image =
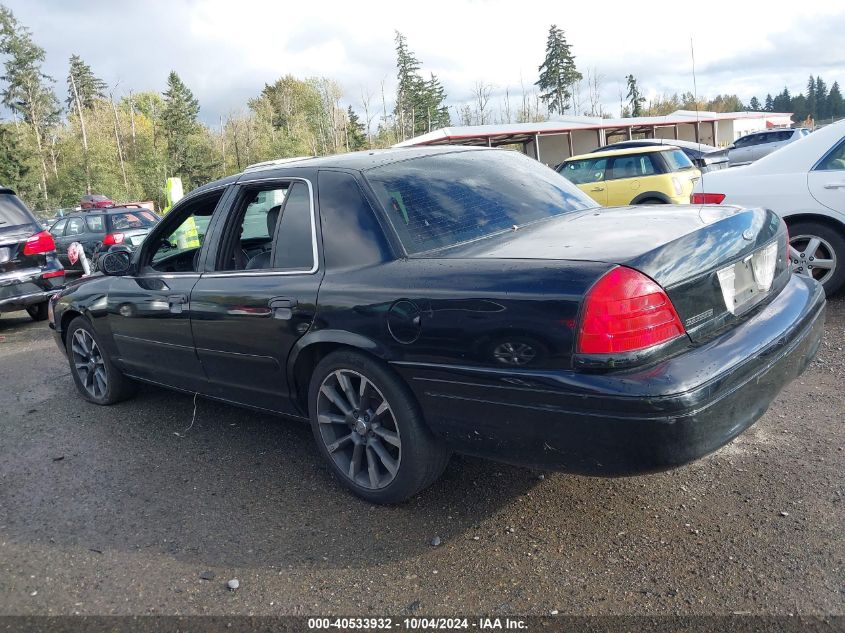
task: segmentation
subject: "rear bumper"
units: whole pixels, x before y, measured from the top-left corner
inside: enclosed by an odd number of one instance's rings
[[[628,475],[668,469],[696,459],[725,445],[761,417],[781,389],[804,370],[818,351],[824,328],[825,298],[819,284],[794,276],[777,298],[744,323],[709,342],[648,368],[598,374],[569,371],[506,371],[398,363],[394,365],[412,387],[432,430],[459,451],[532,467],[604,476]]]
[[[61,270],[60,265],[54,269],[47,270],[39,268],[31,269],[0,275],[0,311],[7,312],[22,309],[28,306],[44,302],[61,290],[64,284],[64,274],[54,277],[43,278],[43,274]]]

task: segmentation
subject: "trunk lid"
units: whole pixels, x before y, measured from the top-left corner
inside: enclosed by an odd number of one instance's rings
[[[429,254],[428,257],[471,257],[513,259],[587,260],[629,266],[649,276],[665,288],[692,340],[700,340],[740,319],[750,309],[768,297],[774,296],[785,284],[789,274],[786,258],[786,234],[781,219],[769,210],[716,206],[660,205],[592,209],[555,218],[512,231]],[[757,265],[755,253],[762,252],[768,244],[778,243],[773,282],[767,291],[752,287],[752,264]],[[723,289],[732,282],[737,288],[736,298]],[[735,280],[728,279],[737,265]]]

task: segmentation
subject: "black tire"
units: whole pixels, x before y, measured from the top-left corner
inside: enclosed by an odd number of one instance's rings
[[[421,410],[409,388],[383,362],[352,350],[339,350],[326,356],[315,368],[309,386],[308,403],[312,429],[318,449],[337,478],[355,494],[372,503],[387,504],[403,502],[429,486],[441,475],[448,462],[450,454],[446,447],[436,439],[425,424]],[[324,407],[334,402],[320,389],[326,382],[326,388],[334,388],[336,393],[339,386],[329,384],[339,374],[364,377],[370,384],[366,403],[358,396],[358,406],[367,407],[367,411],[355,412],[355,416],[342,414],[338,407],[335,417],[343,419],[332,423],[321,423],[318,418],[326,419]],[[376,416],[371,414],[370,403],[384,401],[388,406],[389,420],[381,416],[385,425],[380,432],[389,428],[393,437],[400,440],[400,447],[390,446],[378,434]],[[370,450],[370,442],[376,442],[393,451],[395,473],[389,473],[384,461],[377,461],[376,450]],[[373,483],[372,474],[363,472],[363,460],[369,468],[371,457],[387,483],[382,486]],[[346,469],[351,470],[357,443],[362,445],[357,480],[350,476]],[[348,431],[350,439],[344,446],[333,453],[329,451],[330,440],[336,437],[344,438]],[[362,436],[354,420],[362,421],[364,417],[375,427]],[[347,453],[351,453],[342,469],[338,461],[344,460]],[[368,480],[371,485],[362,485],[361,479]]]
[[[668,204],[664,200],[657,198],[648,198],[641,200],[634,204],[642,205],[651,204],[649,205],[660,204]]]
[[[35,321],[45,321],[48,317],[48,303],[47,301],[31,305],[26,307],[26,310],[30,317]]]
[[[842,230],[837,230],[826,224],[809,221],[798,221],[788,225],[790,237],[790,244],[800,248],[801,244],[806,244],[806,237],[810,236],[818,238],[822,241],[821,250],[832,250],[834,266],[829,275],[823,274],[827,272],[817,268],[810,270],[804,268],[805,264],[794,265],[793,270],[798,274],[810,274],[821,282],[827,296],[831,296],[843,287],[845,283],[845,240]],[[806,266],[812,265],[808,260]],[[804,269],[799,272],[799,268]]]
[[[137,387],[136,383],[122,374],[112,363],[108,353],[104,348],[100,338],[86,318],[77,316],[69,325],[66,336],[66,350],[70,366],[71,374],[78,390],[85,399],[95,404],[102,405],[111,405],[133,396]],[[77,363],[80,359],[76,355],[81,347],[73,348],[78,341],[77,335],[78,331],[81,338],[89,337],[94,342],[97,357],[101,360],[101,365],[104,375],[104,386],[98,381],[96,387],[89,388],[83,381],[80,371],[86,372],[77,368]]]

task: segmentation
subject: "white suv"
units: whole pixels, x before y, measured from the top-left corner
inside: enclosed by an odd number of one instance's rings
[[[731,166],[745,165],[765,156],[779,148],[806,136],[811,132],[805,128],[797,128],[795,129],[775,129],[752,133],[741,137],[728,147],[728,155]]]
[[[845,284],[845,119],[823,128],[747,166],[705,173],[695,185],[691,199],[692,204],[717,204],[768,207],[785,219],[790,233],[790,254],[794,273],[811,276],[821,283],[829,296]]]

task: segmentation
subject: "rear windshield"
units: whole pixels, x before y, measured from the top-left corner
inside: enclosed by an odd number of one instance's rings
[[[558,174],[532,159],[516,152],[503,150],[479,150],[415,158],[367,170],[365,174],[408,253],[416,253],[457,244],[551,217],[586,208],[596,207],[596,203]]]
[[[135,211],[111,215],[110,220],[113,231],[139,229],[152,227],[157,221],[156,217],[149,211],[140,210]]]
[[[682,150],[663,151],[662,154],[671,172],[694,168],[693,164],[687,156]]]
[[[16,195],[9,193],[0,193],[0,229],[16,226],[32,224],[34,220],[31,214],[24,204]]]

